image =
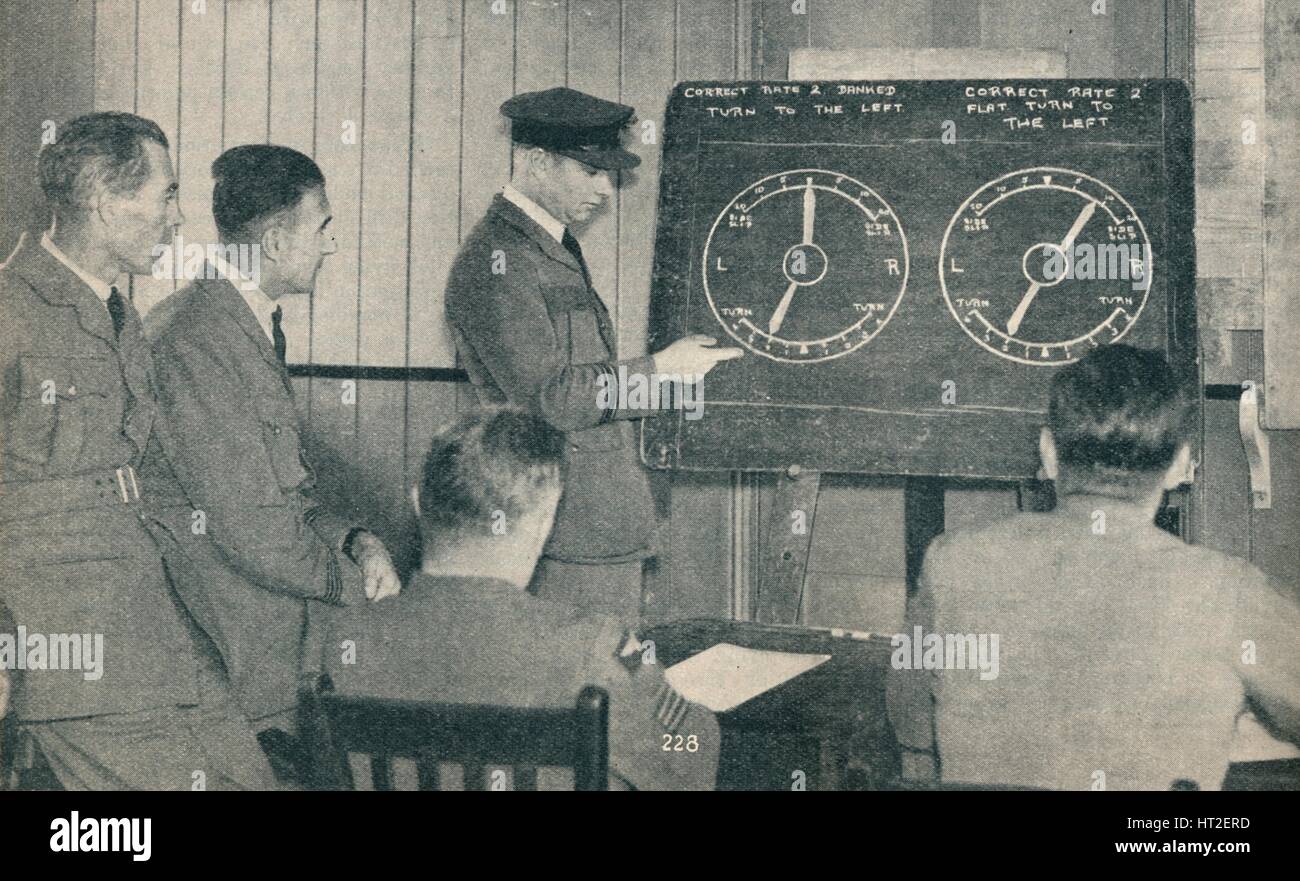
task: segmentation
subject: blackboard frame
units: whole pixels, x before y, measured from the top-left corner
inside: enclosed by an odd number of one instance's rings
[[[916,441],[933,433],[920,426],[927,417],[836,412],[837,407],[815,413],[794,407],[710,405],[706,392],[702,418],[692,422],[682,410],[665,411],[642,421],[641,458],[649,468],[671,470],[780,472],[795,466],[809,471],[1005,480],[1033,479],[1037,468],[1036,438],[1042,413],[993,418],[980,411],[949,413],[943,421],[942,438]],[[1186,84],[1174,79],[1092,79],[1088,80],[960,81],[893,81],[902,93],[916,94],[916,85],[969,86],[1070,86],[1136,88],[1159,95],[1163,172],[1167,183],[1163,204],[1164,253],[1158,264],[1163,271],[1164,351],[1184,381],[1200,393],[1195,286],[1194,196],[1192,104]],[[690,191],[702,133],[699,110],[685,95],[712,89],[738,94],[743,85],[752,96],[763,86],[812,86],[812,81],[735,82],[679,82],[669,98],[665,119],[650,310],[649,351],[656,351],[684,334],[706,332],[731,345],[722,328],[699,320],[697,263],[701,245],[692,241]],[[958,448],[963,438],[975,438],[984,455],[949,456],[943,450]],[[912,272],[935,272],[935,267],[912,265]],[[691,286],[696,287],[695,314],[690,313]],[[822,91],[833,91],[838,83],[820,82]],[[733,100],[721,103],[744,107],[745,100]]]

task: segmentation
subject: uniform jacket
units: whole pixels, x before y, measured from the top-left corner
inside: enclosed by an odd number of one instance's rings
[[[0,272],[0,430],[4,440],[0,473],[0,598],[27,634],[102,634],[104,651],[102,679],[88,681],[80,669],[28,669],[17,714],[20,719],[39,720],[118,713],[196,702],[197,686],[192,625],[168,586],[156,538],[167,538],[146,514],[148,497],[137,476],[156,422],[156,406],[148,347],[135,308],[129,308],[119,342],[106,307],[83,281],[26,235]]]
[[[506,582],[491,579],[432,577],[418,573],[399,597],[336,613],[324,665],[339,692],[388,698],[528,707],[551,706],[571,707],[585,684],[604,687],[610,694],[610,772],[640,789],[710,789],[714,786],[720,742],[717,722],[710,711],[686,701],[668,686],[658,666],[642,664],[640,654],[619,658],[629,632],[615,619],[582,614],[570,606],[537,598]],[[345,663],[341,646],[346,639],[355,643],[355,663]],[[699,748],[691,753],[685,745],[692,734]]]
[[[573,562],[595,562],[648,556],[653,545],[654,509],[630,419],[647,415],[645,411],[600,407],[600,376],[617,377],[620,369],[650,377],[654,359],[647,357],[617,362],[615,335],[607,310],[568,250],[514,204],[497,194],[486,216],[471,231],[450,271],[445,300],[447,318],[455,332],[459,355],[482,402],[510,402],[527,409],[568,433],[568,471],[565,490],[544,555]]]
[[[245,711],[255,719],[293,706],[309,603],[342,604],[365,601],[361,571],[340,552],[351,523],[327,512],[310,498],[314,479],[301,450],[299,419],[289,378],[266,334],[236,288],[226,279],[204,279],[178,292],[150,316],[163,422],[159,437],[193,511],[203,511],[207,541],[192,534],[193,512],[183,507],[169,511],[168,521],[183,540],[184,553],[167,562],[190,572],[182,595],[221,653]]]
[[[962,782],[1019,784],[1059,789],[1092,789],[1100,779],[1109,790],[1167,790],[1176,779],[1195,780],[1202,789],[1218,789],[1226,772],[1235,720],[1248,694],[1292,738],[1300,737],[1300,656],[1295,652],[1300,610],[1250,564],[1205,548],[1188,545],[1156,527],[1138,507],[1112,497],[1064,495],[1053,513],[1021,515],[937,538],[927,552],[918,592],[908,617],[927,634],[999,634],[998,676],[981,680],[978,670],[894,671],[890,713],[904,748],[929,749],[931,722],[927,709],[903,683],[933,683],[933,718],[943,779]],[[1247,639],[1255,648],[1255,663],[1242,663]]]

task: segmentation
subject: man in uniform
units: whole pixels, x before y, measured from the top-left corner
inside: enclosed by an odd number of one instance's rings
[[[314,478],[301,449],[299,420],[288,374],[280,298],[311,294],[324,257],[336,251],[324,176],[314,161],[296,150],[276,145],[244,145],[227,150],[213,163],[213,211],[223,251],[205,275],[150,313],[161,409],[166,416],[161,433],[162,445],[189,502],[167,510],[167,521],[182,538],[183,550],[167,562],[192,576],[181,579],[184,599],[216,643],[242,703],[258,730],[293,730],[296,687],[311,615],[322,607],[362,603],[396,594],[401,586],[383,542],[350,520],[329,512],[312,498]],[[204,536],[194,536],[194,514],[202,513]]]
[[[149,512],[161,500],[143,485],[138,471],[144,458],[157,455],[156,412],[150,357],[138,315],[125,294],[125,273],[149,273],[157,246],[182,222],[167,140],[155,123],[127,113],[97,113],[72,120],[39,156],[40,183],[53,211],[53,228],[36,243],[24,237],[0,273],[0,417],[5,427],[0,468],[0,597],[29,639],[102,634],[102,677],[81,669],[28,669],[14,712],[66,789],[123,789],[260,788],[273,785],[265,760],[217,665],[204,662],[203,639],[172,592],[159,550],[174,540]]]
[[[915,670],[916,649],[896,651],[890,691],[891,714],[906,758],[932,752],[932,717],[943,779],[959,782],[1022,785],[1059,789],[1163,790],[1192,783],[1203,789],[1219,789],[1227,769],[1234,724],[1246,697],[1285,737],[1300,738],[1300,659],[1295,650],[1300,611],[1252,565],[1206,548],[1187,545],[1153,523],[1164,492],[1190,479],[1189,400],[1161,354],[1120,344],[1098,349],[1055,375],[1040,450],[1046,475],[1057,483],[1058,504],[1052,513],[1029,513],[940,536],[928,549],[910,619],[926,636],[998,639],[996,668],[975,664],[969,656],[963,669],[935,669],[939,656]]]
[[[389,698],[530,707],[572,707],[585,684],[603,686],[610,695],[610,767],[612,776],[638,789],[711,789],[715,783],[720,733],[713,714],[676,694],[625,625],[614,618],[583,613],[572,605],[531,596],[526,590],[551,527],[561,490],[565,437],[541,419],[513,408],[471,411],[434,438],[419,484],[412,491],[424,541],[422,569],[395,600],[372,607],[341,610],[336,616],[324,663],[340,693]]]
[[[648,415],[645,410],[620,406],[622,396],[606,393],[625,375],[650,384],[652,375],[702,378],[718,361],[741,356],[740,349],[713,347],[715,340],[698,335],[680,339],[655,355],[619,361],[614,330],[607,309],[593,287],[581,248],[569,227],[589,220],[613,194],[612,172],[637,166],[640,158],[620,147],[620,135],[631,121],[634,109],[564,88],[518,95],[502,104],[501,112],[512,120],[513,168],[511,180],[467,238],[449,274],[445,305],[461,359],[481,401],[515,403],[566,432],[569,481],[532,588],[538,596],[564,600],[635,624],[640,614],[643,561],[653,554],[654,509],[630,420]]]

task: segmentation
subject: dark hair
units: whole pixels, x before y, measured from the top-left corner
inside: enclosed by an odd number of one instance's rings
[[[565,435],[540,418],[513,407],[490,408],[484,407],[462,413],[454,423],[436,434],[424,464],[419,490],[420,515],[425,534],[438,542],[469,530],[490,530],[495,512],[502,511],[508,520],[534,510],[542,493],[562,481]]]
[[[151,170],[144,143],[150,140],[168,150],[168,139],[155,122],[130,113],[118,112],[102,112],[80,116],[63,125],[54,143],[47,144],[40,152],[38,166],[41,187],[56,215],[88,208],[97,188],[101,186],[117,194],[134,193],[148,178]]]
[[[325,178],[316,162],[301,152],[285,146],[261,144],[236,146],[224,152],[214,161],[211,170],[214,184],[212,209],[219,235],[224,242],[248,243],[260,237],[263,224],[297,208],[305,192],[325,185]]]
[[[1131,489],[1143,488],[1171,464],[1180,446],[1189,439],[1194,412],[1191,397],[1160,352],[1118,344],[1098,349],[1063,369],[1052,380],[1048,423],[1055,441],[1059,463],[1065,482],[1076,488],[1107,485]]]

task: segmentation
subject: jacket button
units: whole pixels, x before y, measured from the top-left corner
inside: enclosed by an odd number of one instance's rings
[[[75,396],[77,392],[76,385],[68,386],[67,394],[70,396]]]
[[[277,436],[281,434],[281,429],[278,425],[273,427],[273,434]]]

